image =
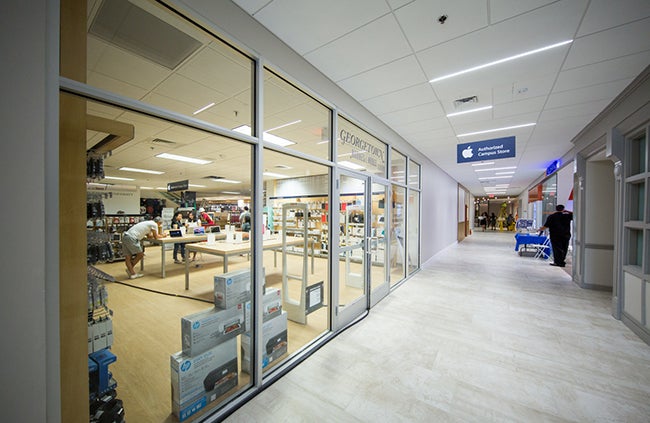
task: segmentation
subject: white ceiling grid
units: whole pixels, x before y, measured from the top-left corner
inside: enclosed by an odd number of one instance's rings
[[[517,137],[517,158],[498,161],[499,166],[519,166],[510,181],[509,195],[516,195],[542,173],[548,164],[572,149],[571,139],[622,91],[650,62],[650,1],[644,0],[453,0],[354,0],[307,1],[303,0],[233,0],[236,4],[303,56],[444,170],[478,196],[484,194],[482,177],[490,172],[476,173],[470,164],[456,164],[456,143],[513,135]],[[429,79],[570,39],[574,40],[571,44],[436,83],[429,83]],[[467,115],[446,118],[446,114],[457,111],[453,100],[471,96],[479,97],[472,107],[492,105],[493,109]],[[458,134],[532,122],[537,126],[509,131],[459,138]],[[445,24],[437,22],[440,15],[448,15]]]

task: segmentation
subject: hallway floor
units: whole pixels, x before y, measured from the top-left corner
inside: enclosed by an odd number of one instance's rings
[[[462,243],[447,248],[425,264],[420,272],[373,308],[369,316],[340,335],[228,418],[226,422],[491,422],[650,422],[650,347],[620,322],[611,317],[611,293],[579,289],[563,269],[550,266],[547,261],[516,255],[513,233],[476,232]]]

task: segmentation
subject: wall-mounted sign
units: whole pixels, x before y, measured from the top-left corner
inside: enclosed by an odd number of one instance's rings
[[[560,165],[560,160],[555,160],[548,166],[546,170],[546,174],[547,176],[550,175],[559,169]]]
[[[491,160],[515,157],[515,136],[507,137],[468,143],[457,144],[457,163],[462,163],[486,160]]]
[[[167,190],[168,192],[177,191],[183,191],[188,189],[189,185],[189,180],[185,180],[183,181],[171,182],[167,184]]]

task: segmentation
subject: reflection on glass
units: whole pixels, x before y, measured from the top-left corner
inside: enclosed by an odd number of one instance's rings
[[[390,177],[392,183],[406,184],[406,164],[407,160],[405,156],[396,150],[391,148],[391,154]]]
[[[241,203],[249,202],[252,149],[248,144],[130,111],[88,101],[86,112],[88,161],[102,164],[90,166],[87,185],[89,261],[99,270],[131,285],[150,288],[161,293],[138,290],[123,284],[106,284],[112,316],[114,339],[111,350],[119,359],[110,369],[118,385],[117,391],[132,421],[166,421],[170,413],[189,415],[197,402],[206,402],[200,413],[209,412],[235,393],[252,385],[246,362],[247,352],[239,348],[250,338],[247,311],[251,305],[253,276],[250,262],[251,245],[235,216],[239,216]],[[143,242],[146,253],[142,266],[138,263],[137,272],[143,275],[135,281],[126,276],[123,247],[127,232],[135,223],[161,216],[160,229],[164,238]],[[201,390],[189,387],[185,370],[189,367],[203,373],[193,374]],[[142,389],[126,389],[135,386],[146,386]],[[204,328],[212,333],[205,337]]]
[[[420,165],[410,159],[409,163],[408,174],[409,172],[408,180],[408,184],[409,188],[420,189]]]
[[[277,296],[281,298],[282,313],[278,319],[270,318],[264,323],[263,331],[270,337],[264,340],[264,368],[265,372],[304,347],[329,329],[329,308],[326,300],[329,295],[329,244],[328,211],[329,175],[327,167],[305,160],[265,149],[263,154],[264,160],[264,180],[265,202],[262,206],[263,216],[263,264],[265,271],[265,303],[263,307],[266,314],[267,306],[272,307]],[[278,332],[281,336],[271,336]]]
[[[263,140],[271,144],[284,147],[324,159],[329,159],[330,144],[330,110],[316,100],[295,87],[266,68],[264,74],[264,123]],[[250,126],[236,129],[250,135]]]
[[[644,220],[645,196],[645,185],[644,181],[639,183],[628,183],[629,195],[629,214],[630,212],[629,220],[634,221],[640,221]]]
[[[391,286],[401,281],[405,276],[405,256],[406,252],[405,239],[405,221],[406,217],[405,208],[405,203],[406,189],[392,184],[391,226],[390,241],[390,247],[389,251],[390,259],[390,280]]]
[[[628,141],[629,143],[629,159],[630,164],[628,168],[628,177],[646,172],[646,152],[647,154],[646,138],[645,133]]]
[[[340,116],[338,118],[338,132],[337,136],[338,148],[337,156],[335,161],[341,166],[348,169],[358,171],[365,171],[374,175],[385,177],[387,164],[386,159],[387,146],[382,142],[376,138],[344,118]]]
[[[252,60],[215,37],[169,11],[155,2],[141,1],[112,0],[97,3],[97,7],[89,8],[87,47],[87,83],[93,86],[230,129],[245,125],[252,126],[252,86],[253,64]]]
[[[409,259],[408,264],[408,273],[410,274],[419,268],[419,224],[420,210],[419,205],[420,193],[409,189],[408,220],[408,255]]]
[[[341,189],[340,202],[341,206],[340,215],[340,246],[339,263],[340,267],[339,290],[339,307],[345,307],[364,297],[365,291],[365,232],[367,217],[365,213],[365,180],[347,176],[342,174],[340,179]]]
[[[386,223],[387,209],[388,187],[376,183],[372,183],[372,214],[370,222],[371,226],[370,243],[368,247],[370,249],[371,265],[370,275],[371,279],[371,291],[373,291],[379,286],[387,282],[387,268],[386,263],[388,239],[388,235],[386,231],[387,224]]]

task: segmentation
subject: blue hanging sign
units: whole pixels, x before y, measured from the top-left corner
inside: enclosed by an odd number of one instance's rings
[[[557,171],[560,166],[560,160],[555,160],[547,167],[546,172],[547,177],[556,171]]]
[[[461,144],[457,144],[457,163],[462,163],[487,160],[491,160],[515,157],[515,136],[507,137],[481,141]]]

